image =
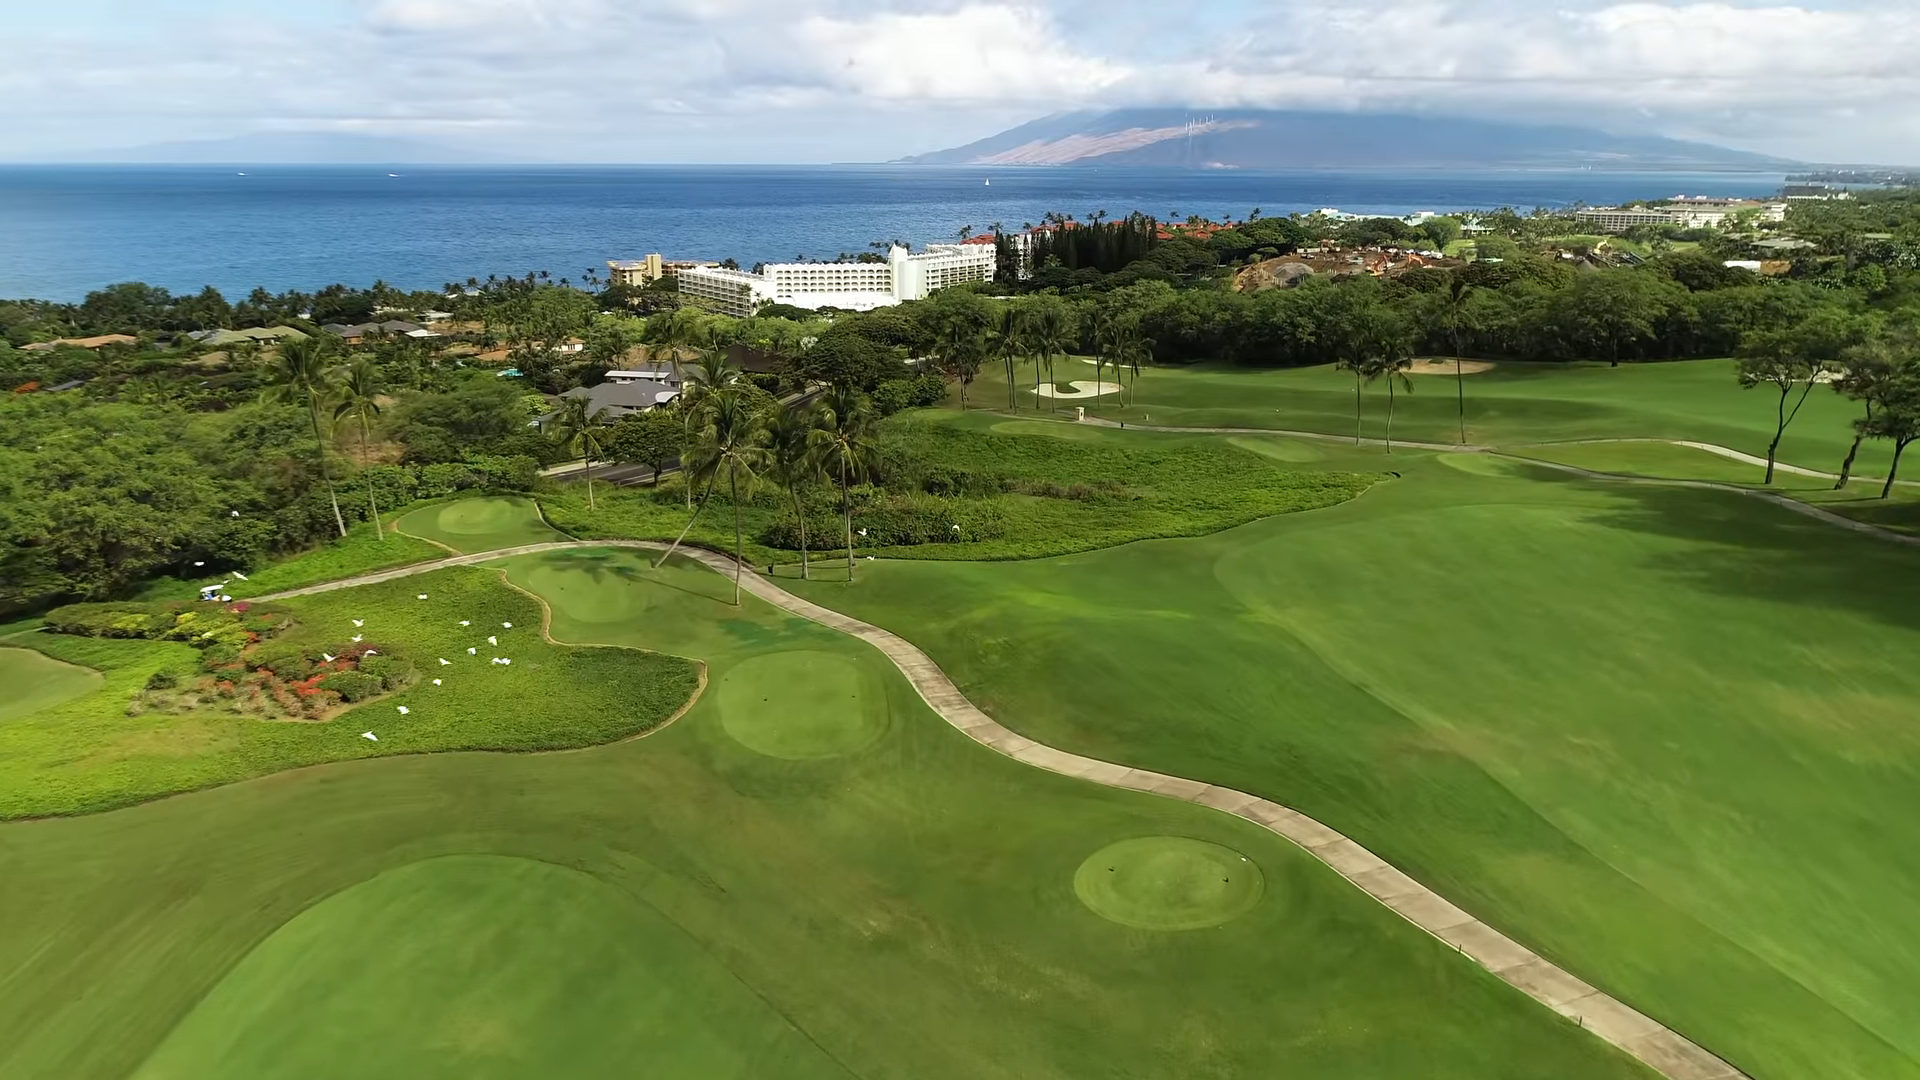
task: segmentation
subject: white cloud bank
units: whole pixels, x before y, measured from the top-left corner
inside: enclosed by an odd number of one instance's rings
[[[38,30],[0,74],[0,106],[28,119],[26,137],[136,131],[149,138],[303,126],[456,135],[485,130],[504,142],[576,159],[873,158],[954,143],[1044,111],[1115,104],[1403,109],[1570,120],[1692,136],[1802,157],[1920,162],[1920,120],[1909,106],[1920,86],[1910,55],[1920,46],[1920,12],[1910,0],[1814,4],[1560,0],[1202,0],[1208,10],[1156,0],[349,0],[333,13],[120,27],[132,50],[99,29]]]

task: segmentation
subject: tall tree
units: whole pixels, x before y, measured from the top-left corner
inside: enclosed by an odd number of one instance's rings
[[[1920,439],[1920,354],[1906,353],[1899,358],[1888,380],[1888,384],[1880,409],[1866,428],[1870,437],[1886,439],[1893,443],[1893,457],[1879,497],[1887,499],[1898,481],[1898,472],[1904,450],[1913,442]]]
[[[834,387],[824,401],[820,429],[810,437],[820,453],[823,466],[835,480],[840,490],[849,583],[855,579],[855,562],[851,516],[851,487],[872,478],[878,472],[879,454],[873,433],[874,418],[870,403],[864,395],[849,387]]]
[[[663,565],[684,539],[706,507],[718,479],[724,474],[729,481],[729,495],[734,507],[735,544],[734,604],[739,605],[744,551],[741,494],[743,483],[749,495],[768,459],[766,419],[743,388],[730,385],[707,394],[695,407],[699,425],[683,463],[690,483],[704,483],[704,491],[692,518],[656,566]]]
[[[770,445],[769,475],[786,489],[793,506],[800,545],[802,579],[809,579],[809,549],[804,491],[824,476],[820,447],[814,436],[822,427],[822,416],[817,407],[786,401],[778,405],[768,424],[768,438]]]
[[[1836,391],[1862,404],[1864,415],[1853,422],[1855,433],[1833,489],[1842,490],[1848,486],[1857,455],[1893,385],[1892,379],[1902,356],[1919,350],[1912,333],[1896,337],[1877,337],[1849,350],[1844,358],[1844,369],[1832,384]]]
[[[1386,381],[1389,397],[1389,407],[1386,430],[1386,453],[1391,453],[1396,394],[1396,389],[1402,387],[1409,393],[1413,392],[1413,383],[1406,373],[1412,362],[1409,355],[1384,352],[1369,359],[1365,364],[1366,382],[1371,383],[1382,378]]]
[[[1007,301],[999,310],[991,330],[990,343],[991,354],[1004,365],[1009,395],[1009,409],[1017,411],[1016,363],[1026,353],[1028,346],[1025,309]]]
[[[334,412],[335,421],[352,416],[356,420],[360,432],[362,469],[370,465],[370,428],[372,419],[379,416],[381,411],[378,399],[382,391],[377,367],[369,357],[363,355],[357,357],[337,374],[338,399]],[[384,543],[386,531],[381,520],[374,483],[368,477],[367,490],[372,522],[380,538]]]
[[[606,408],[589,412],[589,400],[584,396],[562,397],[557,413],[548,423],[552,439],[570,452],[582,455],[590,509],[596,509],[591,469],[595,460],[603,456],[611,434]]]
[[[961,409],[966,410],[968,389],[979,373],[984,350],[982,340],[976,328],[966,323],[955,320],[944,327],[936,345],[935,364],[940,373],[958,382]]]
[[[1464,409],[1463,332],[1472,318],[1472,296],[1474,288],[1462,274],[1454,273],[1448,279],[1447,288],[1433,294],[1433,315],[1436,327],[1447,335],[1455,362],[1460,444],[1467,443]]]
[[[329,366],[329,353],[323,338],[309,338],[283,343],[269,370],[267,395],[270,400],[301,404],[307,407],[316,444],[317,458],[340,536],[344,538],[347,533],[327,459],[327,441],[323,434],[320,417],[322,408],[331,398],[335,389],[333,370]]]
[[[1764,484],[1773,483],[1779,447],[1786,432],[1817,383],[1849,349],[1862,342],[1866,326],[1856,317],[1836,309],[1825,309],[1791,328],[1750,334],[1742,344],[1738,357],[1737,379],[1745,390],[1768,385],[1776,391],[1776,430],[1768,448]]]
[[[1063,303],[1055,301],[1042,305],[1032,316],[1029,329],[1029,343],[1036,355],[1036,377],[1043,363],[1047,377],[1049,407],[1057,409],[1058,389],[1054,373],[1054,356],[1064,356],[1069,349],[1073,332],[1071,315]]]

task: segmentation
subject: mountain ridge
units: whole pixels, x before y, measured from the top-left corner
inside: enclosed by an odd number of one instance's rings
[[[1676,168],[1773,171],[1803,164],[1772,156],[1655,135],[1621,135],[1574,125],[1531,124],[1447,116],[1278,110],[1197,111],[1164,107],[1057,113],[961,146],[899,159],[900,163],[937,165],[1140,166],[1277,170],[1293,168],[1587,168],[1617,170]]]

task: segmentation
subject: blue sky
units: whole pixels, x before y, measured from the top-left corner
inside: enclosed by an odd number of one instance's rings
[[[1912,0],[1724,0],[1678,3],[1661,0],[788,0],[172,0],[65,0],[8,12],[8,63],[0,69],[0,106],[9,117],[9,155],[36,158],[153,142],[284,131],[368,132],[421,138],[506,158],[576,161],[876,161],[965,142],[1051,111],[1132,104],[1401,110],[1581,122],[1616,130],[1669,134],[1810,159],[1920,164],[1920,78],[1909,58],[1920,45],[1920,14]]]

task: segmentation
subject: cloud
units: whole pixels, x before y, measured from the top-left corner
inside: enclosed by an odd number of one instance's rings
[[[1920,93],[1920,76],[1903,55],[1920,39],[1920,13],[1909,0],[1678,2],[1620,0],[1207,0],[1203,9],[1156,0],[338,0],[300,18],[273,10],[220,18],[28,30],[0,79],[0,106],[43,133],[138,131],[146,139],[304,126],[487,133],[490,139],[536,141],[561,157],[669,159],[737,142],[736,158],[772,143],[817,159],[879,157],[966,141],[1010,121],[1067,108],[1131,104],[1417,110],[1572,121],[1698,137],[1800,156],[1861,160],[1920,158],[1920,121],[1896,105]]]

